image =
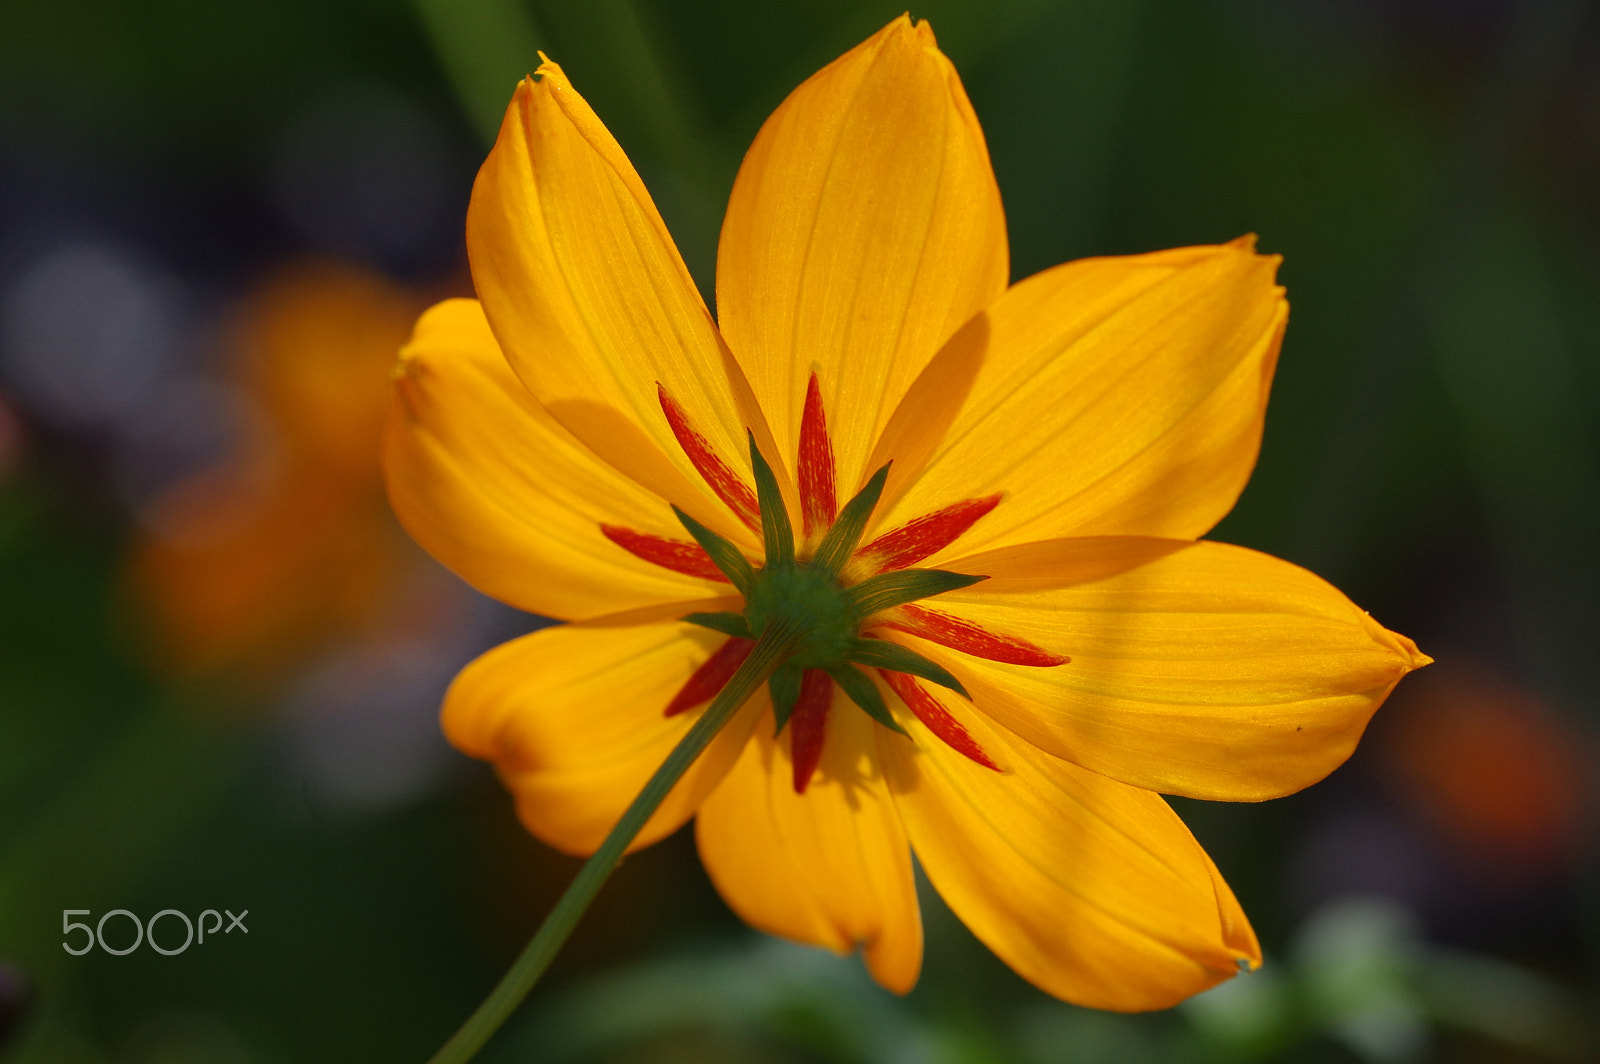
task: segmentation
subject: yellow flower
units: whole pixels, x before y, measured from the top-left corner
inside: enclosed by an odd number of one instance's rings
[[[460,750],[495,762],[531,832],[568,853],[590,853],[741,659],[762,627],[789,609],[824,630],[771,685],[791,715],[776,736],[771,692],[756,693],[672,791],[634,843],[642,847],[694,817],[701,858],[727,903],[754,927],[843,952],[859,945],[876,980],[899,992],[915,982],[923,949],[910,852],[952,909],[1015,970],[1047,991],[1080,1004],[1124,1010],[1164,1007],[1259,962],[1258,943],[1227,885],[1160,793],[1254,801],[1302,789],[1341,763],[1394,683],[1428,660],[1310,572],[1246,549],[1197,540],[1232,507],[1254,464],[1286,307],[1271,258],[1255,254],[1251,241],[1065,264],[1009,287],[1005,222],[981,131],[958,79],[927,26],[901,18],[800,86],[765,124],[742,165],[721,234],[714,323],[636,173],[603,125],[552,62],[520,85],[473,192],[466,235],[479,301],[452,300],[428,311],[401,357],[385,455],[392,503],[417,540],[477,587],[515,606],[570,621],[498,647],[465,668],[446,698],[443,727]],[[845,499],[882,491],[865,528],[827,534],[852,520]],[[788,565],[774,539],[792,523],[801,570]],[[915,565],[987,580],[916,576]]]

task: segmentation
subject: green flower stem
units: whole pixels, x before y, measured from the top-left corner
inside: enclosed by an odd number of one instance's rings
[[[498,985],[455,1034],[431,1059],[428,1064],[461,1064],[472,1059],[522,1001],[553,960],[600,889],[622,859],[626,849],[684,773],[743,704],[792,651],[799,633],[792,626],[773,624],[737,671],[656,771],[564,893]]]

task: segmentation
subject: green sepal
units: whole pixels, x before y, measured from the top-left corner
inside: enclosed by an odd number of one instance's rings
[[[713,630],[736,638],[755,639],[743,614],[728,611],[691,613],[681,618],[683,621]]]
[[[776,722],[775,735],[781,732],[795,709],[802,685],[803,670],[787,665],[780,665],[768,680],[769,692]]]
[[[886,640],[871,638],[858,638],[853,640],[848,660],[861,664],[919,677],[954,691],[970,701],[970,696],[962,684],[943,667],[908,648]]]
[[[843,590],[843,594],[859,620],[883,610],[941,593],[966,587],[986,579],[986,576],[974,576],[942,570],[913,568],[884,572]]]
[[[753,585],[755,574],[749,562],[734,544],[697,521],[674,505],[672,509],[678,520],[710,557],[713,563],[733,584],[742,594],[747,595]]]
[[[877,722],[890,729],[901,734],[906,734],[903,728],[895,721],[875,684],[866,674],[848,663],[826,670],[829,674],[851,700]]]
[[[837,575],[854,551],[881,496],[890,467],[887,463],[875,473],[866,486],[845,505],[821,541],[811,565],[825,569],[830,575]]]
[[[771,568],[775,565],[793,564],[795,558],[792,528],[778,483],[770,467],[757,447],[752,433],[748,433],[750,453],[762,523],[763,543],[766,556],[765,567]]]

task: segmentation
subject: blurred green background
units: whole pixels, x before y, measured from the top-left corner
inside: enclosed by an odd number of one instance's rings
[[[182,0],[0,2],[0,1060],[23,1062],[423,1061],[490,988],[577,866],[524,835],[490,770],[447,749],[433,721],[440,692],[462,662],[539,622],[479,598],[410,547],[385,511],[372,450],[393,351],[428,300],[470,292],[460,234],[470,181],[515,82],[544,51],[559,61],[629,151],[708,293],[720,214],[744,146],[790,88],[902,10],[862,0],[282,0],[268,5]],[[926,893],[928,957],[920,986],[903,1000],[873,988],[859,964],[746,931],[711,891],[686,832],[629,860],[487,1061],[929,1062],[1574,1061],[1600,1060],[1600,913],[1595,838],[1600,609],[1600,9],[1582,0],[937,0],[919,7],[961,72],[986,130],[1010,221],[1014,279],[1069,258],[1223,241],[1249,231],[1279,254],[1293,309],[1256,478],[1216,535],[1310,566],[1439,661],[1400,686],[1350,763],[1307,793],[1255,807],[1177,803],[1251,913],[1268,954],[1267,967],[1167,1013],[1124,1018],[1060,1005],[1015,978]],[[61,911],[242,911],[245,925],[174,954],[64,951]],[[103,928],[113,946],[133,941],[132,923],[116,915]],[[175,949],[182,920],[164,918],[159,941]]]

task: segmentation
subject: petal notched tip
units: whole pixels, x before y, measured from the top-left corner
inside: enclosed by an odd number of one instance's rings
[[[576,128],[578,132],[592,140],[593,126],[604,128],[579,97],[575,108],[571,99],[576,96],[561,65],[550,59],[542,52],[538,52],[541,63],[531,74],[524,75],[518,84],[508,112],[508,118],[513,114],[520,114],[521,133],[526,137],[533,138],[538,125],[534,116],[547,107],[557,108],[566,121]]]
[[[551,59],[541,49],[537,53],[541,63],[533,73],[523,78],[523,84],[529,86],[543,85],[548,82],[548,88],[552,90],[567,88],[570,84],[561,65]]]
[[[1175,249],[1171,252],[1153,254],[1181,256],[1190,251],[1198,253],[1203,258],[1232,258],[1237,260],[1244,275],[1260,281],[1267,295],[1278,301],[1286,301],[1286,290],[1276,283],[1276,273],[1283,260],[1282,255],[1275,253],[1263,253],[1258,248],[1258,234],[1247,233],[1221,244],[1197,246],[1191,249]]]
[[[930,22],[927,18],[915,19],[908,10],[892,23],[890,28],[901,34],[906,35],[920,45],[931,50],[937,50],[937,42]]]
[[[1406,675],[1432,664],[1435,659],[1420,650],[1411,638],[1386,628],[1368,613],[1362,610],[1362,618],[1372,639],[1394,655],[1393,672],[1393,684],[1397,682]]]
[[[1258,235],[1254,233],[1246,233],[1222,244],[1218,247],[1244,253],[1250,257],[1262,260],[1266,263],[1270,263],[1274,271],[1282,262],[1282,255],[1275,253],[1264,253],[1258,250]]]
[[[940,50],[931,23],[927,18],[916,19],[908,12],[904,12],[852,51],[867,52],[877,52],[893,47],[926,53],[954,72],[953,66]]]
[[[1287,305],[1287,290],[1276,282],[1276,275],[1283,262],[1282,255],[1274,253],[1262,253],[1257,248],[1257,236],[1253,232],[1234,239],[1220,247],[1243,253],[1261,273],[1268,296],[1276,302]],[[1279,322],[1276,328],[1281,342],[1282,323]]]
[[[1435,659],[1420,650],[1412,639],[1395,632],[1384,630],[1396,646],[1398,650],[1405,658],[1404,667],[1404,673],[1412,672],[1432,664]]]

